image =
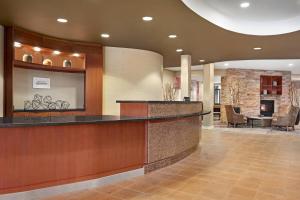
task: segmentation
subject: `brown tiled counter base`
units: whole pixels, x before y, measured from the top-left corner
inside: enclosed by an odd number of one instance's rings
[[[147,144],[146,151],[145,172],[147,173],[167,166],[177,162],[189,155],[197,149],[201,136],[201,118],[198,114],[197,116],[185,117],[181,117],[170,119],[148,120],[146,125],[147,133],[146,146]],[[137,113],[134,111],[134,114],[138,114],[152,118],[172,116],[180,116],[202,112],[202,102],[153,102],[149,101],[145,102],[133,102],[127,101],[125,102],[121,102],[121,111],[122,115],[128,115],[135,109],[139,108],[142,113]],[[141,109],[142,106],[145,109]]]

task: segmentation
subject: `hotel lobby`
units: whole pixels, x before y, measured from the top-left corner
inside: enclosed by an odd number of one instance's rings
[[[281,1],[277,0],[125,0],[53,0],[49,1],[33,0],[0,0],[0,200],[300,200],[300,45],[300,0]]]

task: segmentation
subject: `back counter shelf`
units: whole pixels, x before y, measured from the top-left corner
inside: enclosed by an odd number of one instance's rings
[[[5,27],[5,68],[4,72],[5,84],[5,101],[4,116],[8,117],[21,116],[46,116],[87,115],[102,115],[102,92],[103,70],[103,49],[101,45],[92,43],[74,41],[56,38],[25,30],[18,27],[13,26],[11,27]],[[63,111],[54,111],[32,112],[29,110],[18,112],[23,109],[24,101],[31,100],[34,94],[39,94],[45,96],[49,95],[58,100],[68,101],[71,105],[70,109]],[[58,89],[54,92],[47,92],[47,88],[33,91],[33,78],[42,79],[48,79],[52,86]],[[71,87],[75,84],[78,89]],[[16,83],[20,86],[16,90]],[[78,101],[78,106],[75,102]],[[31,89],[29,82],[31,82]]]

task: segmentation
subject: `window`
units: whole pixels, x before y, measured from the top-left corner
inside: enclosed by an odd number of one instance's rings
[[[221,85],[219,84],[215,84],[214,87],[214,103],[215,105],[219,105],[221,100]]]

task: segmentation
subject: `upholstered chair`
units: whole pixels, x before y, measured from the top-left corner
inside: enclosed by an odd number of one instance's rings
[[[288,113],[285,115],[284,116],[280,115],[273,115],[272,124],[272,130],[275,127],[281,127],[286,128],[287,131],[289,131],[290,126],[294,131],[295,129],[295,125],[297,117],[298,114],[300,109],[299,107],[291,106]]]
[[[291,106],[284,105],[280,105],[278,108],[278,111],[273,113],[272,117],[274,118],[278,118],[280,116],[286,116],[289,112],[291,108]]]
[[[234,110],[233,106],[231,105],[225,105],[226,114],[228,125],[228,126],[233,125],[233,127],[237,127],[237,125],[242,125],[246,124],[246,123],[244,115],[236,113]]]

